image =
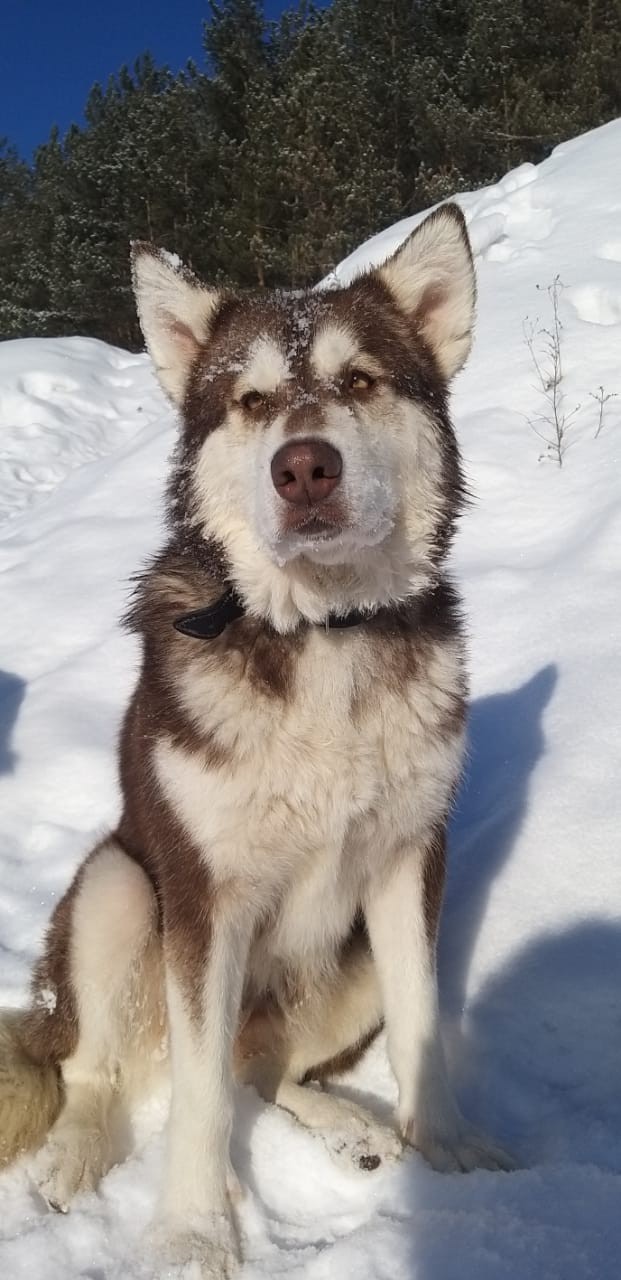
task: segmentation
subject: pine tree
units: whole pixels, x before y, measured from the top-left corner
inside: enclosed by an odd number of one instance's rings
[[[0,293],[0,336],[6,337],[21,333],[28,322],[27,301],[23,293],[22,265],[29,251],[29,226],[28,217],[31,203],[32,187],[32,174],[27,165],[20,160],[14,148],[10,147],[6,139],[0,139],[0,279],[2,286]]]

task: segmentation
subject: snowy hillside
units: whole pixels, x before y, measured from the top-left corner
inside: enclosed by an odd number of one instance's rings
[[[454,411],[474,502],[463,523],[454,560],[470,613],[472,696],[470,767],[456,815],[440,956],[444,1028],[455,1078],[465,1111],[514,1152],[522,1167],[514,1174],[438,1175],[410,1152],[396,1169],[365,1175],[335,1169],[320,1143],[248,1092],[239,1101],[233,1157],[249,1189],[242,1210],[248,1259],[243,1277],[332,1280],[617,1280],[621,1249],[621,635],[621,128],[620,121],[560,147],[541,167],[523,166],[493,187],[461,197],[477,254],[479,317],[475,350],[455,389]],[[84,339],[8,343],[0,347],[0,709],[0,1003],[19,1005],[46,920],[80,857],[118,812],[113,740],[136,667],[136,646],[117,627],[130,575],[159,541],[159,497],[174,426],[145,360]],[[67,1218],[48,1214],[32,1192],[23,1167],[0,1176],[0,1276],[13,1280],[132,1280],[128,1254],[153,1205],[162,1158],[165,1099],[138,1116],[139,1152],[106,1178],[99,1196],[85,1196]],[[547,384],[545,334],[554,325],[549,287],[557,277],[562,367],[559,414],[569,420],[562,468],[544,454],[548,401],[524,338],[530,336]],[[345,1086],[383,1108],[393,1095],[381,1041]],[[387,231],[358,250],[336,273],[342,280],[391,251],[416,219]]]

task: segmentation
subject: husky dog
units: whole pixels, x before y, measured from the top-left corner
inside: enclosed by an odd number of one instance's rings
[[[217,1280],[233,1275],[240,1255],[233,1211],[236,1183],[229,1156],[234,1081],[247,1082],[321,1136],[336,1159],[367,1171],[399,1155],[403,1139],[441,1170],[507,1167],[509,1159],[463,1120],[449,1089],[439,1031],[434,952],[444,877],[445,826],[463,758],[466,682],[459,604],[444,567],[463,492],[457,446],[448,414],[446,389],[470,349],[475,299],[473,264],[462,213],[447,204],[425,220],[389,260],[342,289],[247,296],[207,287],[169,255],[141,242],[133,247],[133,278],[143,332],[162,387],[178,409],[181,431],[168,490],[169,542],[139,580],[128,621],[142,641],[142,670],[122,731],[120,762],[124,807],[119,827],[89,854],[54,914],[28,1009],[0,1021],[0,1159],[36,1148],[34,1175],[48,1204],[64,1211],[78,1191],[95,1186],[114,1160],[118,1113],[150,1085],[165,1046],[170,1045],[172,1096],[165,1184],[153,1231],[161,1266]],[[395,1131],[352,1103],[314,1086],[354,1063],[383,1025],[399,1095]]]

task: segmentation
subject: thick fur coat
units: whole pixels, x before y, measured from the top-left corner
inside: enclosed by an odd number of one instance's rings
[[[434,949],[444,878],[445,825],[463,760],[466,691],[460,611],[444,565],[463,496],[458,451],[448,412],[448,385],[470,348],[475,295],[472,261],[462,214],[450,204],[429,217],[389,261],[340,290],[243,296],[207,288],[165,253],[138,243],[133,252],[134,286],[145,339],[162,385],[179,412],[180,434],[168,488],[169,542],[138,582],[128,621],[141,640],[143,669],[123,727],[119,760],[124,807],[119,827],[87,857],[52,920],[27,1012],[0,1025],[0,1157],[35,1148],[34,1175],[49,1204],[64,1210],[78,1190],[94,1186],[115,1158],[115,1119],[150,1084],[170,1046],[172,1097],[166,1177],[153,1234],[162,1267],[193,1265],[209,1280],[232,1276],[240,1251],[233,1206],[238,1189],[228,1156],[235,1075],[317,1132],[336,1158],[367,1172],[400,1155],[403,1138],[441,1169],[505,1166],[506,1159],[462,1119],[448,1086],[438,1023]],[[384,1024],[399,1096],[395,1130],[331,1093],[306,1087],[352,1064]],[[209,640],[176,628],[180,618],[207,616],[230,594],[236,613]]]

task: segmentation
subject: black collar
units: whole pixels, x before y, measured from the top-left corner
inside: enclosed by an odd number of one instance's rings
[[[245,615],[245,609],[231,587],[215,604],[180,616],[174,620],[173,625],[176,630],[185,635],[200,639],[213,639],[221,635],[228,625]],[[353,610],[344,615],[330,613],[323,623],[315,624],[329,630],[340,630],[359,625],[367,621],[374,615],[358,610]]]

